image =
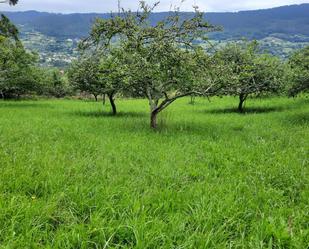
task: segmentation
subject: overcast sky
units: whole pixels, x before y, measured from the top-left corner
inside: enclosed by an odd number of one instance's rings
[[[0,10],[19,11],[28,10],[32,10],[63,13],[86,12],[92,12],[103,13],[117,10],[117,0],[19,0],[19,4],[17,6],[11,7],[6,4],[0,4]],[[270,8],[273,7],[287,5],[305,3],[309,3],[309,0],[237,0],[185,0],[185,2],[181,4],[181,10],[186,11],[191,11],[193,5],[198,5],[201,10],[209,12],[233,11],[246,10]],[[176,6],[180,5],[181,0],[161,0],[161,3],[155,11],[167,11],[171,9],[171,5]],[[122,7],[129,8],[136,11],[138,4],[138,0],[122,0]],[[149,3],[155,2],[152,0],[145,1]]]

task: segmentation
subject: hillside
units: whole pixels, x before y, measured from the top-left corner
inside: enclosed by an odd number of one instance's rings
[[[243,38],[260,40],[263,49],[267,50],[282,57],[287,57],[294,50],[302,47],[309,43],[309,4],[301,4],[262,10],[248,11],[244,11],[232,13],[206,13],[205,17],[209,22],[223,27],[224,31],[215,33],[209,35],[210,39],[218,41],[222,44],[230,40],[238,40]],[[94,13],[84,14],[60,14],[30,11],[25,12],[4,12],[14,23],[20,27],[22,38],[29,49],[33,49],[39,52],[42,58],[42,63],[52,64],[58,66],[63,66],[74,58],[75,53],[74,49],[78,40],[87,35],[91,26],[95,18],[109,18],[111,14],[98,14]],[[151,22],[154,24],[158,21],[169,15],[169,12],[152,13]],[[182,13],[183,18],[193,15],[191,13]]]
[[[302,40],[309,41],[309,4],[285,6],[271,9],[250,11],[244,11],[232,13],[206,13],[205,18],[212,23],[224,27],[224,31],[216,36],[222,39],[244,37],[258,39],[262,39],[272,34],[277,34],[284,38],[296,41]],[[109,18],[111,14],[97,14],[93,13],[87,14],[60,14],[30,11],[26,12],[5,12],[14,23],[26,26],[44,34],[45,35],[64,38],[79,38],[86,36],[94,19],[98,17],[105,18]],[[152,13],[151,20],[153,24],[167,16],[170,12]],[[193,13],[182,13],[183,18]]]

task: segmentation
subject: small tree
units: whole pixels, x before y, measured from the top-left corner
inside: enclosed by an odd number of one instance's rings
[[[91,94],[95,97],[96,101],[98,100],[98,96],[102,93],[101,89],[102,91],[101,83],[99,79],[99,61],[97,58],[93,57],[88,57],[90,58],[83,58],[80,60],[73,62],[68,72],[69,81],[74,89],[77,90]]]
[[[117,93],[125,91],[129,91],[126,74],[128,70],[127,66],[126,61],[127,60],[125,51],[118,49],[113,49],[108,54],[101,57],[99,68],[99,76],[102,88],[102,93],[107,95],[109,99],[111,106],[113,115],[117,115],[117,110],[115,102],[115,98]]]
[[[230,71],[230,79],[222,89],[221,94],[226,95],[235,95],[239,97],[238,111],[243,113],[243,107],[244,103],[251,94],[256,96],[267,93],[278,93],[282,88],[284,72],[284,64],[277,58],[268,54],[258,54],[258,44],[254,42],[247,44],[236,44],[238,43],[230,44],[215,54],[216,59],[221,60]]]
[[[42,68],[40,69],[41,77],[41,83],[39,91],[39,94],[48,96],[52,96],[57,98],[61,98],[64,97],[72,92],[66,76],[64,72],[63,71],[56,68]]]
[[[92,29],[90,36],[83,43],[83,47],[108,52],[113,47],[121,48],[126,54],[127,66],[126,77],[130,83],[131,91],[137,92],[141,95],[147,97],[150,107],[150,124],[152,128],[157,128],[157,115],[166,108],[180,98],[194,94],[205,94],[212,88],[212,84],[205,80],[203,82],[203,74],[200,66],[197,62],[198,57],[196,52],[200,47],[197,42],[198,39],[206,39],[205,34],[218,29],[204,21],[203,14],[199,12],[197,8],[194,17],[182,21],[177,11],[172,15],[151,27],[149,20],[150,14],[157,5],[150,7],[143,0],[140,3],[141,12],[133,13],[129,11],[123,13],[108,20],[101,19],[97,19]]]
[[[308,92],[309,90],[309,46],[306,47],[294,53],[289,60],[289,64],[292,70],[291,81],[292,79],[292,86],[290,90],[289,91],[289,95],[294,97],[295,96],[302,92]]]
[[[69,78],[72,84],[77,90],[84,91],[90,93],[94,95],[96,100],[98,95],[107,95],[109,99],[111,106],[113,115],[117,115],[117,110],[115,102],[115,98],[116,94],[123,90],[125,86],[125,81],[123,67],[126,65],[120,59],[123,57],[121,56],[122,52],[116,49],[107,55],[98,56],[98,54],[94,56],[92,55],[85,57],[78,62],[74,63],[69,71]]]

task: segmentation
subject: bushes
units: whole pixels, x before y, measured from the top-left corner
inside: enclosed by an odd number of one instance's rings
[[[58,69],[54,68],[55,69],[47,69],[42,72],[43,78],[42,76],[41,83],[41,92],[40,94],[42,95],[59,98],[63,98],[64,97],[72,94],[72,89],[67,78],[67,77],[64,72]]]
[[[308,46],[303,49],[296,52],[292,55],[288,62],[292,70],[291,73],[291,79],[292,85],[289,91],[289,95],[291,96],[295,96],[301,93],[302,92],[308,92],[309,90],[309,46]]]

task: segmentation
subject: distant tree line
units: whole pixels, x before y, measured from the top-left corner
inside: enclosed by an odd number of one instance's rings
[[[151,25],[149,21],[150,16],[156,5],[150,6],[141,0],[139,13],[125,11],[108,19],[97,19],[92,28],[89,37],[82,41],[79,47],[81,55],[65,72],[58,69],[44,68],[38,66],[38,56],[33,53],[26,51],[18,37],[18,29],[2,14],[0,21],[0,99],[18,98],[24,95],[40,95],[57,97],[74,96],[78,94],[87,93],[93,95],[96,100],[101,96],[107,97],[111,105],[113,115],[117,115],[116,97],[140,97],[148,99],[150,114],[150,126],[155,129],[157,125],[157,116],[179,98],[201,96],[206,97],[230,95],[239,97],[238,111],[243,113],[244,103],[250,96],[255,97],[278,94],[288,94],[295,97],[302,92],[308,92],[309,66],[309,46],[297,52],[287,61],[283,61],[276,57],[260,51],[257,42],[234,42],[211,54],[197,41],[203,40],[207,42],[207,34],[220,29],[206,22],[201,12],[195,7],[195,15],[187,19],[182,19],[177,11],[155,25]],[[12,5],[18,1],[10,1]]]

